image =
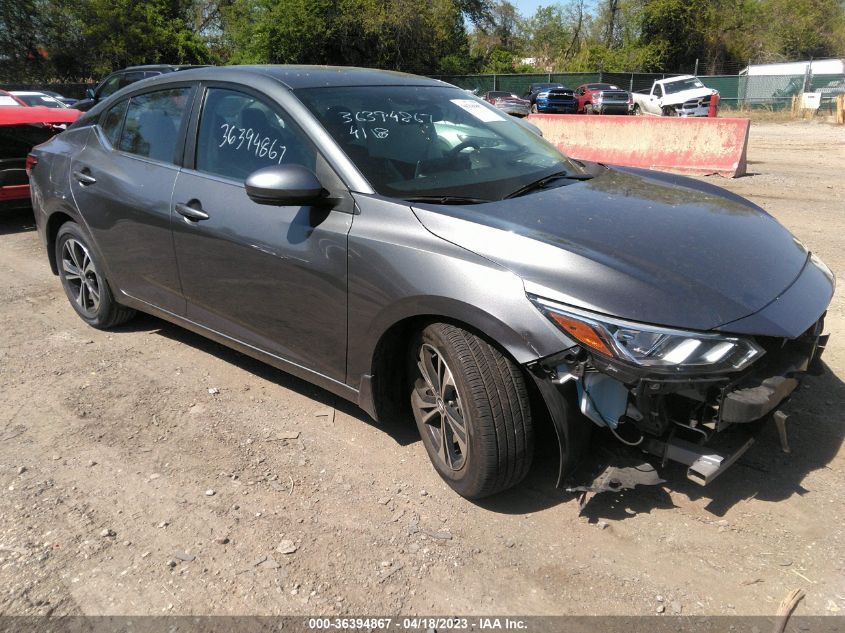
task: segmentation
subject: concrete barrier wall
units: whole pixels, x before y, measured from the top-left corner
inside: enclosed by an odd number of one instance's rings
[[[750,120],[737,118],[680,118],[647,116],[569,115],[535,114],[528,119],[541,129],[545,138],[566,154],[574,158],[605,163],[692,174],[719,174],[726,177],[736,177],[746,174],[746,159]]]

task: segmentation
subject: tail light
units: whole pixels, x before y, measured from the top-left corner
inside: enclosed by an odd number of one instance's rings
[[[38,158],[33,154],[28,154],[26,158],[25,167],[26,172],[28,176],[30,176],[34,167],[38,164]]]

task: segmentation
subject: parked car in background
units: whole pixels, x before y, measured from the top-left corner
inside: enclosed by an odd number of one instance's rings
[[[539,84],[531,84],[525,97],[530,103],[531,113],[573,113],[577,112],[578,103],[574,96],[574,91],[559,83],[543,83]]]
[[[57,92],[49,90],[40,90],[45,94],[51,96],[65,104],[72,107],[80,100],[78,99],[64,96]]]
[[[13,107],[0,107],[0,210],[29,207],[30,203],[30,188],[26,170],[28,154],[33,147],[48,140],[79,117],[80,111],[66,108],[52,109],[40,107],[29,107],[17,105]],[[0,93],[0,103],[4,97]]]
[[[578,103],[578,112],[586,114],[628,114],[632,101],[629,92],[614,85],[606,83],[591,83],[582,85],[575,89],[574,93]]]
[[[69,106],[55,98],[42,92],[32,91],[11,91],[12,94],[28,106],[40,106],[57,109],[60,108],[68,108]]]
[[[713,95],[717,95],[718,91],[706,87],[698,78],[688,75],[684,75],[655,81],[650,91],[640,91],[632,93],[633,102],[632,113],[638,115],[695,117],[705,117],[709,115],[710,102]]]
[[[781,406],[824,350],[823,321],[835,287],[832,272],[762,208],[711,183],[671,174],[571,160],[489,103],[438,80],[370,69],[297,66],[243,66],[175,72],[126,88],[89,112],[63,134],[35,148],[30,158],[33,208],[48,260],[77,315],[92,327],[109,328],[129,320],[136,310],[152,313],[312,382],[392,425],[413,417],[435,470],[459,494],[476,499],[511,487],[526,476],[532,461],[536,426],[549,420],[559,437],[561,471],[574,467],[593,425],[661,460],[685,463],[689,479],[705,485],[737,460],[743,449],[725,453],[704,445],[728,428],[743,436]]]
[[[73,108],[83,111],[87,111],[95,105],[124,87],[143,79],[169,73],[204,66],[180,65],[146,65],[130,67],[111,73],[94,88],[89,88],[86,92],[86,98],[77,102]]]
[[[522,98],[512,93],[504,91],[490,91],[484,94],[483,99],[503,111],[513,116],[522,117],[527,116],[530,112],[530,101]]]
[[[0,107],[24,107],[27,105],[10,93],[0,89]]]

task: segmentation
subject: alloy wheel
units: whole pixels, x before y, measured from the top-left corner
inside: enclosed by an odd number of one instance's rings
[[[96,315],[100,305],[100,278],[88,250],[85,245],[75,239],[71,238],[64,242],[62,249],[62,272],[72,299],[85,314],[91,316]]]
[[[442,467],[455,471],[461,470],[466,463],[468,455],[467,425],[454,377],[442,354],[433,346],[427,343],[421,346],[417,363],[419,374],[412,393],[412,405],[415,409],[422,426],[426,430]]]

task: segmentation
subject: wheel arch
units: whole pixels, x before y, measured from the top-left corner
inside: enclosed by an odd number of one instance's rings
[[[73,211],[66,207],[60,207],[50,213],[45,224],[45,236],[49,265],[54,275],[58,275],[58,263],[56,259],[55,247],[58,233],[62,225],[68,222],[74,222],[84,227],[84,225],[78,215]]]
[[[404,416],[405,408],[401,392],[407,380],[407,352],[413,335],[432,322],[445,322],[470,331],[486,339],[520,366],[537,359],[540,355],[528,339],[494,316],[478,307],[459,300],[443,297],[413,298],[407,299],[376,321],[377,325],[370,329],[370,343],[365,346],[367,357],[360,362],[361,371],[352,371],[350,376],[353,380],[357,377],[360,381],[359,405],[377,421]]]

